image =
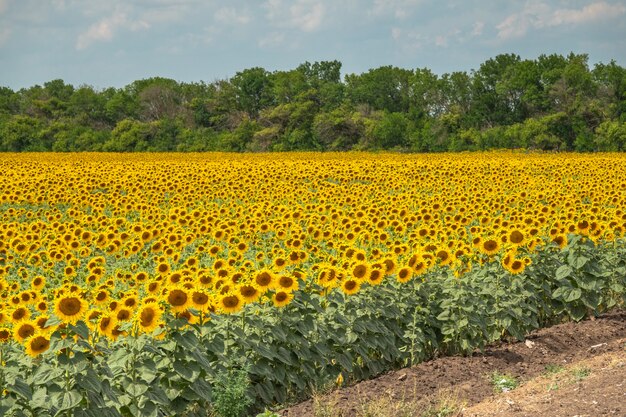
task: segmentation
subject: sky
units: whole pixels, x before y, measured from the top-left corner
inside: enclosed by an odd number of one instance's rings
[[[229,78],[245,68],[262,67],[269,71],[289,70],[306,61],[340,60],[343,73],[359,73],[385,65],[411,69],[426,67],[439,74],[477,69],[482,62],[501,53],[515,53],[526,59],[534,59],[542,54],[588,53],[590,64],[614,60],[622,66],[626,66],[626,0],[541,0],[519,1],[485,0],[110,0],[0,0],[0,84],[16,90],[60,78],[76,86],[86,84],[97,88],[122,87],[135,80],[157,76],[188,82],[209,82]]]

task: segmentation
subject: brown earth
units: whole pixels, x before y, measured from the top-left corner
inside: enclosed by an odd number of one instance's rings
[[[575,417],[615,416],[626,417],[626,310],[609,312],[597,318],[576,323],[565,323],[531,333],[524,342],[495,344],[469,357],[442,357],[408,368],[383,374],[377,378],[346,387],[293,406],[279,412],[280,417],[406,417],[410,416],[445,417],[531,416],[554,417],[562,416]],[[497,394],[491,381],[494,372],[510,375],[522,385],[506,393]]]

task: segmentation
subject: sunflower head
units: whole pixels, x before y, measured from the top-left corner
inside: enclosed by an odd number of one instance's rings
[[[82,319],[87,308],[87,304],[78,294],[70,293],[59,297],[55,301],[55,305],[54,312],[64,323],[75,324],[78,320]]]
[[[243,299],[241,295],[237,293],[232,292],[222,295],[218,300],[218,309],[224,313],[228,314],[237,312],[241,310],[244,304]]]
[[[36,357],[49,349],[50,345],[50,341],[49,337],[46,333],[40,332],[35,333],[24,341],[26,355],[27,354],[32,357]]]
[[[275,293],[272,298],[273,303],[275,307],[281,308],[289,304],[293,298],[293,293],[286,291],[280,290]]]

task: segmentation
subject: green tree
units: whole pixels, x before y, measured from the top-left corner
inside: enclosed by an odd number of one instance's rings
[[[39,140],[43,124],[40,120],[29,116],[20,115],[13,116],[0,126],[0,145],[2,151],[16,152],[27,151],[41,151],[50,150]]]
[[[238,109],[244,111],[252,118],[257,118],[260,111],[265,108],[273,104],[272,87],[272,81],[271,76],[265,69],[258,67],[254,67],[237,73],[230,81],[234,88],[235,96],[235,102]]]

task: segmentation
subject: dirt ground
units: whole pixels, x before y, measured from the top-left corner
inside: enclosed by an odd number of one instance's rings
[[[412,367],[391,372],[374,379],[346,387],[293,406],[279,412],[281,417],[406,417],[410,416],[445,417],[531,416],[554,417],[565,416],[569,417],[626,416],[626,311],[620,310],[578,323],[566,323],[533,332],[524,342],[500,343],[470,357],[442,357]],[[492,382],[494,372],[510,375],[521,385],[505,393],[497,393]]]

